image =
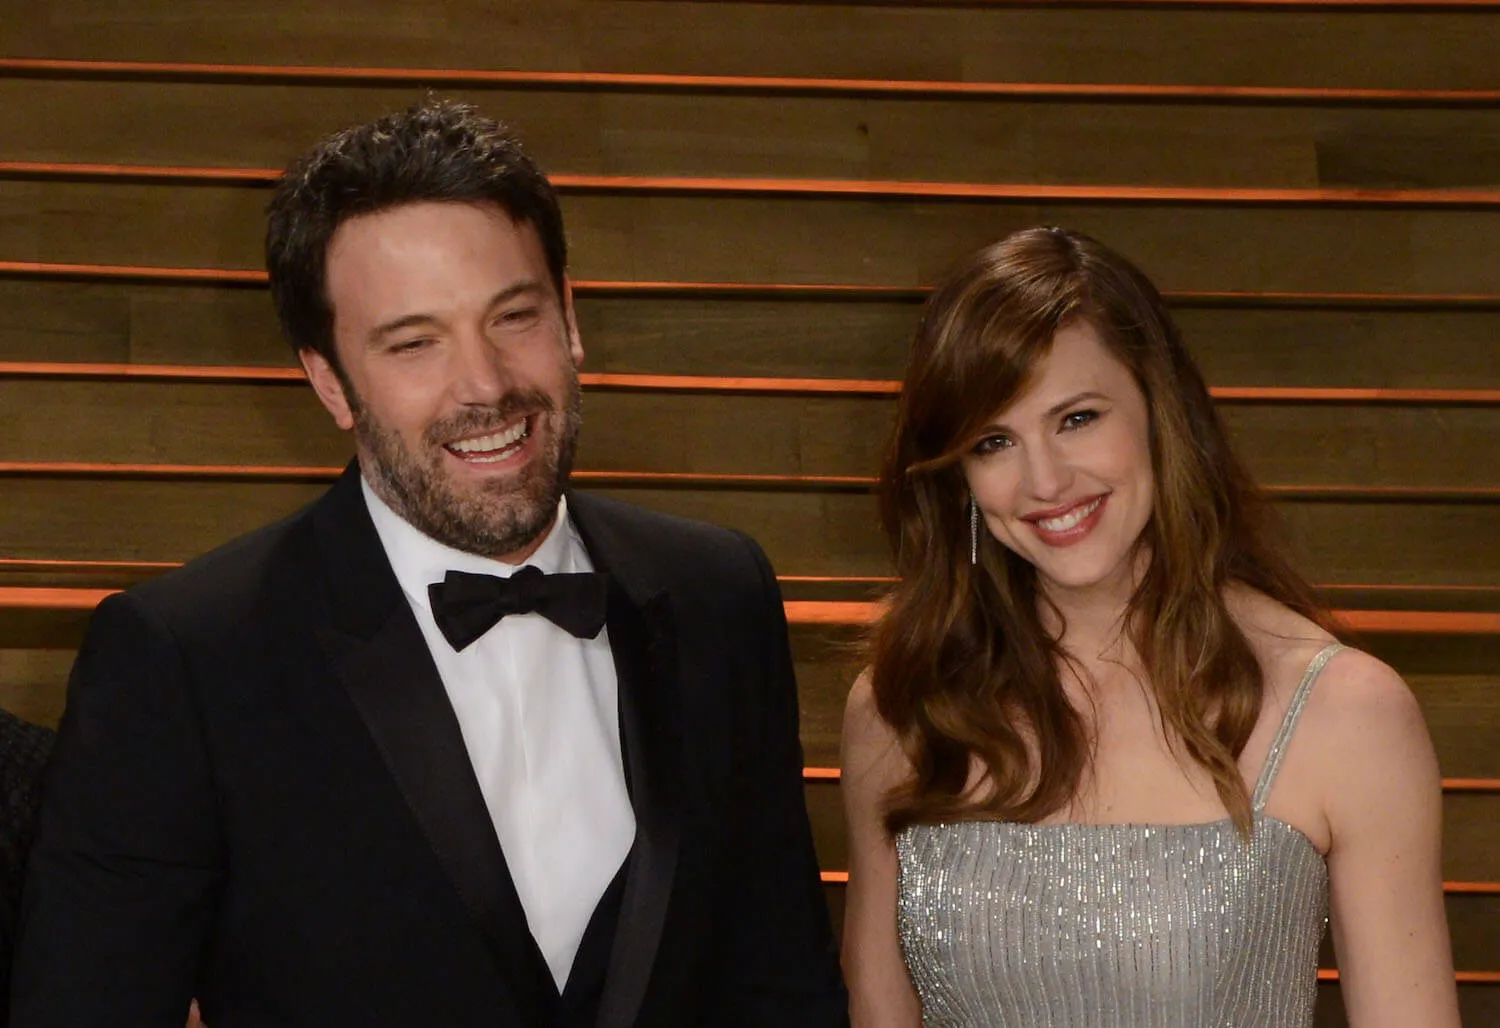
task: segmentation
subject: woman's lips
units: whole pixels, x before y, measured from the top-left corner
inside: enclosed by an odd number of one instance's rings
[[[1041,541],[1049,546],[1062,547],[1073,545],[1085,538],[1097,526],[1107,502],[1108,494],[1102,494],[1069,506],[1023,517]]]

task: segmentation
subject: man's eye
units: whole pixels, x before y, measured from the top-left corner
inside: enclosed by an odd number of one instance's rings
[[[496,319],[497,324],[513,326],[530,323],[538,317],[538,309],[534,307],[527,307],[508,310],[500,314]]]
[[[417,351],[427,347],[434,341],[429,338],[424,337],[393,343],[389,348],[390,353],[408,353]]]
[[[1069,413],[1063,417],[1062,422],[1064,429],[1080,428],[1095,421],[1100,417],[1099,412],[1091,409],[1087,409]]]

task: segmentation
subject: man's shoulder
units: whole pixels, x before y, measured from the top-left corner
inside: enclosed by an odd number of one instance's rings
[[[758,545],[742,532],[707,522],[665,513],[594,494],[569,491],[569,511],[587,542],[590,536],[616,550],[628,551],[635,558],[658,566],[675,567],[682,560],[721,562],[731,566],[749,566],[752,556],[761,554]]]
[[[168,622],[223,620],[244,617],[271,584],[285,581],[286,573],[310,562],[316,552],[311,537],[311,506],[278,521],[235,538],[173,570],[126,590],[126,598]]]

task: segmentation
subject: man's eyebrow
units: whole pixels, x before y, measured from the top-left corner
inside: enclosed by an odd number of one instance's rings
[[[375,327],[370,334],[370,339],[376,342],[393,333],[408,328],[429,326],[439,324],[442,320],[433,314],[422,312],[414,312],[396,318]],[[527,279],[515,283],[502,289],[492,296],[486,304],[486,310],[490,310],[523,295],[543,292],[542,282],[535,279]]]
[[[372,342],[378,342],[384,337],[398,331],[408,328],[436,324],[438,320],[435,316],[423,313],[411,313],[378,325],[372,330],[369,337]]]
[[[486,309],[492,309],[520,296],[530,294],[541,294],[545,291],[542,281],[535,279],[526,279],[517,282],[497,292],[486,304]]]

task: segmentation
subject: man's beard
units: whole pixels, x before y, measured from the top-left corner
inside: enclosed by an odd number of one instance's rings
[[[368,459],[361,467],[375,493],[401,517],[428,536],[454,549],[496,559],[526,548],[550,527],[572,467],[580,428],[581,392],[572,367],[565,409],[559,411],[546,395],[534,390],[510,394],[492,408],[469,408],[434,423],[424,432],[422,452],[414,453],[394,430],[376,420],[349,390],[357,442]],[[527,412],[532,415],[530,436],[523,445],[539,446],[523,469],[515,476],[478,485],[473,491],[457,491],[444,468],[443,442],[499,429]]]

